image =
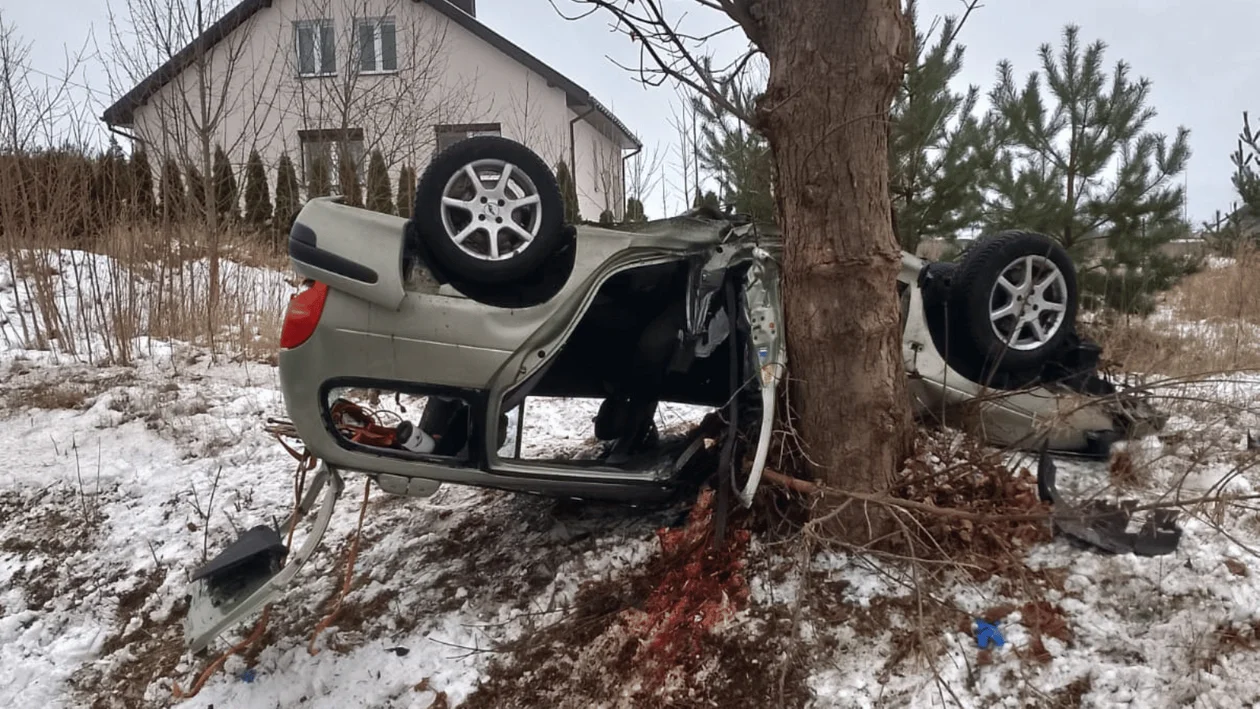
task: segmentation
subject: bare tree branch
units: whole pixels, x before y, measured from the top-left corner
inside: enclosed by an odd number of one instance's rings
[[[713,32],[693,35],[680,30],[682,19],[673,22],[667,17],[662,0],[568,0],[574,4],[590,6],[584,13],[570,17],[561,11],[554,0],[548,0],[564,19],[574,20],[586,17],[601,9],[610,13],[613,18],[611,29],[627,36],[639,46],[640,58],[639,67],[633,68],[609,58],[615,65],[638,74],[638,81],[649,86],[659,86],[670,80],[722,104],[732,114],[753,126],[755,118],[726,101],[720,86],[728,78],[714,73],[710,55],[703,54],[705,41],[741,26],[750,38],[749,27],[738,21]],[[698,6],[722,13],[730,18],[746,18],[752,22],[746,11],[746,3],[741,0],[693,0]],[[754,54],[760,51],[754,44],[749,53]],[[747,62],[737,60],[736,67]]]

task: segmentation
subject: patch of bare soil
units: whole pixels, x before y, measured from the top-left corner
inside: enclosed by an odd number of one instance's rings
[[[0,412],[34,408],[52,410],[86,410],[100,394],[113,388],[134,382],[134,375],[129,370],[113,368],[96,368],[87,366],[69,367],[59,370],[57,377],[49,377],[47,370],[31,367],[20,360],[14,360],[10,366],[0,398]]]
[[[1019,603],[994,607],[981,615],[992,622],[1019,610],[1032,639],[1020,659],[1034,665],[1051,661],[1042,638],[1053,637],[1069,644],[1073,636],[1062,608],[1044,600],[1064,591],[1065,569],[1029,567],[1026,554],[1036,545],[1050,541],[1049,507],[1038,498],[1035,475],[1025,469],[1010,470],[1000,454],[969,437],[943,430],[925,430],[885,505],[900,518],[899,533],[877,549],[856,549],[814,527],[807,534],[816,548],[833,548],[856,559],[863,557],[879,564],[881,574],[904,586],[906,592],[874,596],[859,604],[847,599],[847,583],[811,566],[802,596],[801,616],[820,626],[851,629],[859,645],[875,642],[883,649],[877,678],[884,684],[909,676],[931,679],[949,645],[941,630],[952,628],[967,636],[974,634],[974,615],[959,604],[951,590],[959,583],[993,582],[1001,597],[1021,599]],[[816,667],[848,652],[853,641],[824,632],[814,642],[797,646],[800,654]],[[994,661],[990,652],[980,651],[971,681]],[[899,698],[890,693],[884,700],[895,703]]]
[[[555,618],[555,613],[541,613],[536,604],[561,567],[611,539],[643,538],[680,517],[676,506],[652,510],[624,506],[570,501],[493,491],[452,488],[449,493],[422,502],[398,496],[372,496],[354,568],[354,579],[332,622],[319,632],[316,649],[345,654],[374,639],[408,634],[438,616],[466,608],[474,614],[483,608],[493,618],[506,606],[543,618]],[[338,540],[326,540],[333,563],[306,587],[315,603],[280,603],[273,609],[259,648],[295,642],[305,646],[335,606],[344,581],[352,538],[349,534]]]
[[[1045,705],[1047,709],[1080,709],[1083,705],[1083,697],[1092,690],[1092,678],[1087,674],[1071,682],[1060,690],[1051,695]]]
[[[1249,622],[1237,623],[1228,621],[1219,623],[1205,638],[1203,645],[1193,649],[1193,666],[1209,673],[1219,666],[1224,658],[1236,652],[1254,651],[1260,647],[1260,620],[1253,620]]]
[[[72,598],[100,584],[87,573],[96,569],[92,564],[75,563],[76,559],[90,554],[103,518],[98,508],[79,493],[63,485],[55,485],[28,493],[12,492],[0,493],[0,519],[5,520],[5,536],[0,541],[0,550],[17,555],[22,564],[14,574],[10,583],[22,590],[28,608],[39,610],[63,596]],[[84,569],[81,574],[74,569]]]
[[[108,572],[95,556],[104,517],[96,504],[68,486],[55,485],[28,493],[0,492],[0,518],[6,522],[0,550],[17,556],[22,562],[11,581],[23,594],[27,607],[37,612],[76,606],[86,597],[123,580],[121,571]],[[118,597],[114,631],[101,648],[102,663],[87,664],[69,680],[83,705],[99,709],[142,706],[144,690],[154,679],[172,672],[183,651],[179,624],[184,612],[179,604],[159,622],[145,608],[166,577],[165,567],[146,574],[138,583]],[[141,622],[133,627],[132,620],[140,616]]]
[[[71,684],[80,698],[94,709],[126,709],[145,705],[145,691],[155,681],[164,677],[174,677],[184,654],[182,621],[187,611],[186,602],[180,599],[168,613],[161,615],[145,608],[166,579],[166,568],[149,571],[140,585],[119,597],[115,633],[105,642],[100,655],[107,660],[99,665],[87,665],[72,677]],[[141,622],[132,629],[132,620],[139,615]]]
[[[565,618],[502,648],[505,652],[493,660],[482,684],[462,705],[474,709],[548,706],[560,708],[611,707],[761,707],[773,705],[800,706],[808,696],[803,665],[782,661],[791,653],[781,608],[750,607],[745,571],[749,530],[733,529],[727,546],[713,549],[712,494],[702,493],[682,529],[659,529],[660,555],[627,577],[585,584]]]

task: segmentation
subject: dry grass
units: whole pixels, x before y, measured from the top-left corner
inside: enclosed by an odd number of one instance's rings
[[[270,271],[284,272],[286,261],[267,236],[232,230],[213,240],[199,224],[119,223],[107,229],[89,244],[76,244],[56,238],[56,224],[49,224],[39,239],[7,235],[1,255],[19,312],[3,329],[4,338],[31,349],[55,349],[82,361],[126,364],[145,354],[153,355],[153,340],[182,342],[203,346],[217,353],[264,359],[277,347],[279,325],[289,285]]]
[[[1240,249],[1236,255],[1234,264],[1228,267],[1203,270],[1186,278],[1175,291],[1175,304],[1182,316],[1190,319],[1214,322],[1242,321],[1260,325],[1260,289],[1255,288],[1255,277],[1260,274],[1260,250],[1253,247]]]
[[[51,350],[74,361],[125,364],[156,349],[151,341],[173,341],[207,347],[212,353],[255,358],[273,355],[282,309],[290,290],[278,273],[287,270],[279,233],[230,220],[211,230],[196,209],[174,211],[154,199],[160,190],[149,192],[133,182],[135,168],[122,163],[109,167],[81,144],[70,139],[59,150],[13,151],[0,156],[0,296],[14,309],[0,320],[0,341],[12,348]]]
[[[1260,250],[1240,250],[1233,264],[1204,270],[1189,276],[1163,298],[1165,312],[1148,318],[1106,318],[1081,328],[1103,345],[1105,357],[1123,371],[1178,376],[1224,371],[1260,369],[1260,291],[1254,285],[1260,276]]]

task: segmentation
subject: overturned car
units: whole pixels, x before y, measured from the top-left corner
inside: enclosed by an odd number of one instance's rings
[[[465,139],[434,158],[419,181],[411,220],[342,205],[336,197],[308,201],[292,226],[289,247],[293,268],[307,281],[289,305],[283,325],[278,371],[293,429],[321,467],[290,528],[326,487],[316,526],[289,563],[279,530],[257,527],[195,575],[188,641],[197,650],[281,591],[320,540],[345,470],[367,473],[387,493],[429,495],[445,482],[559,496],[632,502],[664,500],[695,470],[736,469],[735,497],[748,505],[767,459],[778,384],[786,373],[778,234],[740,217],[700,208],[677,217],[624,226],[567,225],[556,178],[542,160],[517,142],[486,136]],[[921,415],[958,420],[995,444],[1037,446],[1084,454],[1105,454],[1111,441],[1157,429],[1163,419],[1138,397],[1120,392],[1096,373],[1098,347],[1075,335],[1076,287],[1074,266],[1057,243],[1041,235],[1013,231],[979,241],[956,263],[929,263],[903,253],[900,278],[904,360],[913,404]],[[531,395],[602,399],[593,427],[603,447],[596,455],[574,459],[525,460],[520,456],[520,419],[516,420],[516,452],[506,445],[511,418]],[[716,424],[679,436],[664,435],[655,425],[660,402],[698,404],[722,410]],[[418,401],[418,422],[375,420],[346,397],[358,389],[384,392]],[[721,464],[700,465],[716,449]]]

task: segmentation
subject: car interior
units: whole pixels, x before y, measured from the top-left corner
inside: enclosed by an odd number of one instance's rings
[[[606,446],[597,456],[540,461],[550,464],[615,466],[630,469],[654,467],[681,443],[677,440],[663,438],[655,425],[660,402],[722,407],[731,399],[731,337],[705,348],[707,357],[695,356],[695,344],[706,336],[684,338],[692,261],[682,260],[633,268],[614,275],[602,285],[555,359],[504,395],[501,411],[512,412],[528,397],[594,398],[602,401],[594,421],[594,436]],[[425,454],[467,460],[472,427],[471,406],[459,398],[428,396],[417,427],[436,442]],[[509,416],[501,413],[497,433],[500,448],[508,437]],[[383,438],[377,448],[406,456],[398,442]],[[714,298],[705,324],[723,309],[722,298]],[[748,352],[747,333],[736,328],[737,339]],[[743,272],[734,268],[727,277],[741,283]],[[381,398],[397,399],[392,391]]]

